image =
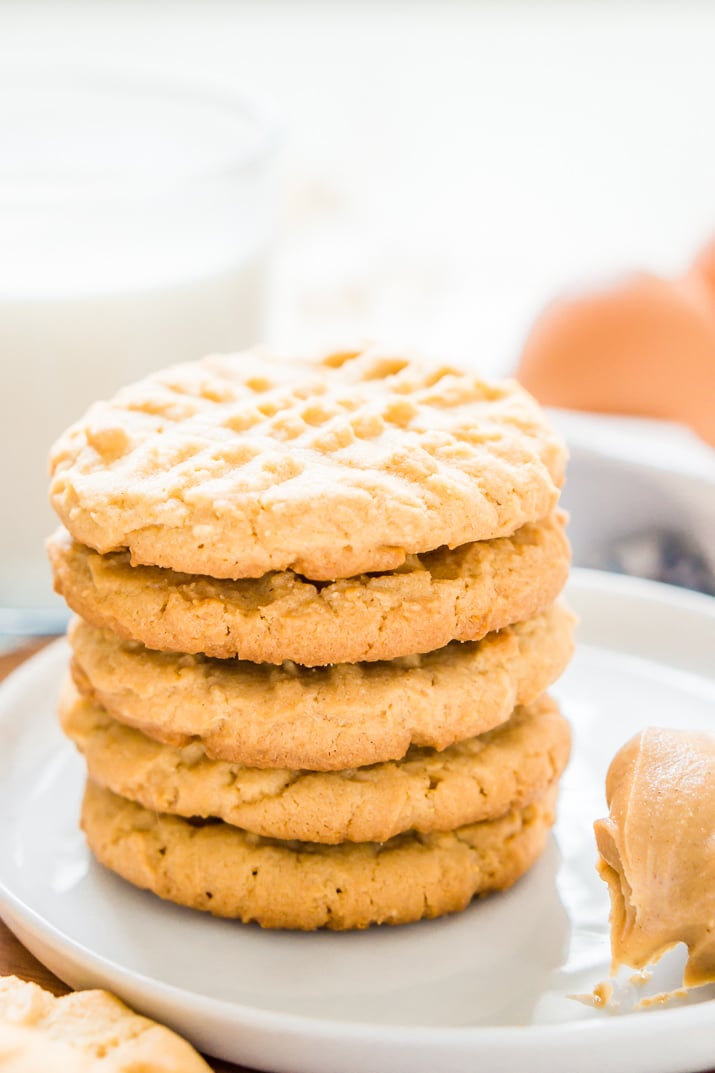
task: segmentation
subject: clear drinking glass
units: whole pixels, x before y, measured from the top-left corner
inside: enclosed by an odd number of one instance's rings
[[[43,543],[57,523],[47,504],[47,452],[55,437],[94,400],[156,368],[212,352],[231,351],[261,337],[268,257],[275,214],[272,172],[277,132],[257,107],[228,92],[129,73],[23,71],[0,78],[0,491],[3,517],[0,532],[0,618],[9,621],[9,609],[29,609],[51,613],[55,606]]]

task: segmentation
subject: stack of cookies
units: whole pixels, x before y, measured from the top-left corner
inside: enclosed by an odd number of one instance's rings
[[[545,691],[564,669],[572,652],[572,616],[557,600],[568,574],[569,550],[557,504],[566,453],[533,400],[514,383],[489,384],[455,369],[372,348],[336,353],[315,361],[281,359],[259,350],[169,368],[92,407],[53,448],[51,500],[65,526],[48,542],[56,586],[79,617],[70,625],[71,672],[61,698],[61,724],[86,758],[88,777],[81,822],[95,857],[127,880],[170,901],[274,928],[361,928],[374,923],[401,923],[463,909],[475,895],[509,887],[538,858],[552,826],[558,782],[569,756],[570,728]]]

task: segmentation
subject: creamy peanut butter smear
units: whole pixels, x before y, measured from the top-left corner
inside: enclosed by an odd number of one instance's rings
[[[609,888],[611,900],[611,946],[614,972],[621,964],[640,970],[658,960],[670,948],[683,941],[689,953],[682,981],[687,988],[715,981],[715,737],[701,732],[648,728],[628,742],[615,756],[607,773],[606,792],[610,817],[596,821],[594,827],[600,858],[597,869]]]

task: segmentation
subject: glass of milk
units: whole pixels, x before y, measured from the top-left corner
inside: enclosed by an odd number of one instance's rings
[[[44,72],[5,73],[0,80],[0,498],[0,628],[13,617],[9,609],[26,609],[20,616],[28,628],[51,621],[56,607],[43,542],[58,523],[47,505],[47,454],[56,436],[95,400],[161,366],[251,344],[261,337],[267,261],[275,213],[271,175],[276,140],[274,128],[255,106],[222,90],[168,82],[139,74]]]

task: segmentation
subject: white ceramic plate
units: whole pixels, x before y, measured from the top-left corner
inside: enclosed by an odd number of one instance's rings
[[[76,826],[83,766],[61,737],[53,717],[54,697],[68,656],[62,641],[28,663],[0,689],[0,913],[37,957],[73,986],[108,985],[139,1009],[175,1026],[207,1052],[275,1073],[490,1073],[604,1073],[684,1073],[715,1064],[715,988],[700,988],[686,999],[644,1012],[629,1012],[636,988],[623,986],[619,1014],[590,1009],[567,996],[588,991],[608,974],[607,895],[594,870],[593,819],[604,813],[603,780],[610,757],[622,743],[645,724],[715,728],[715,600],[631,579],[576,571],[569,598],[581,617],[579,653],[556,691],[575,728],[574,757],[563,783],[557,837],[535,869],[510,892],[476,904],[464,913],[433,922],[347,934],[272,933],[180,909],[129,886],[91,861]],[[677,986],[683,956],[676,950],[658,966],[650,991]]]

